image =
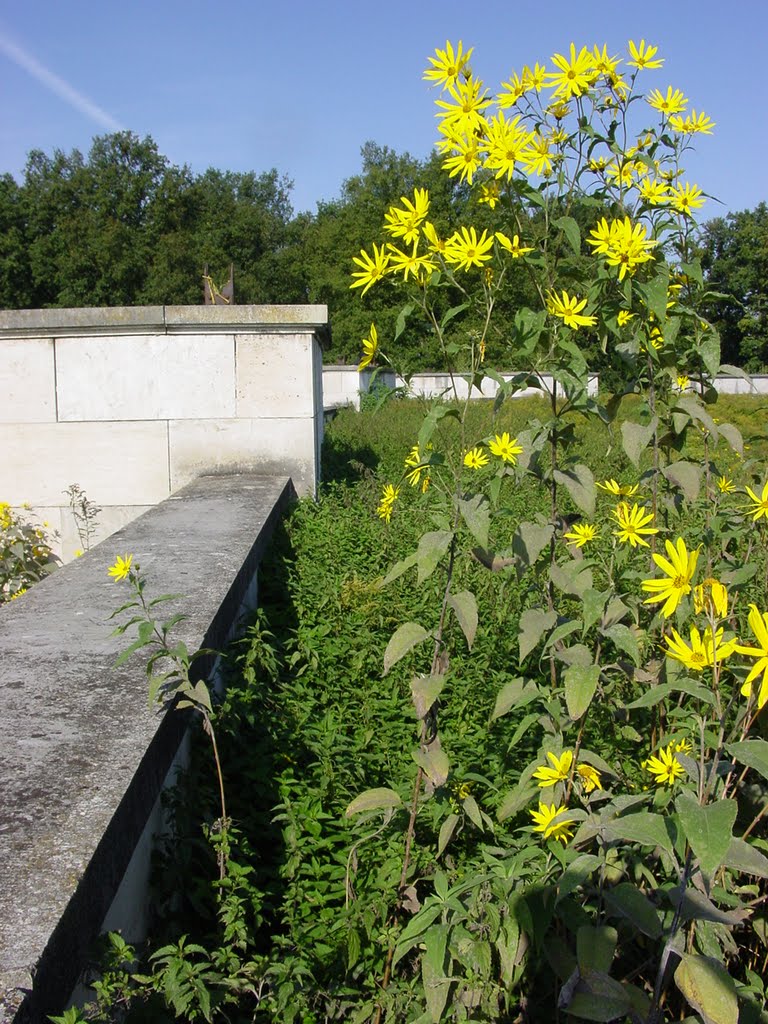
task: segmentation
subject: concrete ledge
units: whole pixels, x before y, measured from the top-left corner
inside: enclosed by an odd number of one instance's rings
[[[222,647],[252,586],[257,566],[274,526],[294,491],[287,477],[243,476],[201,477],[29,591],[23,598],[0,608],[0,1017],[0,1021],[45,1021],[47,1014],[61,1012],[76,983],[91,944],[99,932],[184,733],[185,719],[178,713],[163,715],[147,709],[144,663],[140,656],[115,670],[112,665],[127,638],[111,638],[110,614],[126,597],[128,588],[109,579],[106,570],[117,554],[132,553],[146,574],[151,595],[178,593],[185,597],[162,608],[164,618],[178,610],[189,616],[175,632],[192,649]],[[201,674],[211,668],[200,660]]]
[[[312,331],[327,328],[328,313],[326,305],[245,305],[223,306],[169,306],[71,308],[32,310],[0,310],[0,338],[87,336],[91,335],[187,333],[206,332],[213,326],[220,332],[230,330],[240,334],[305,330]]]

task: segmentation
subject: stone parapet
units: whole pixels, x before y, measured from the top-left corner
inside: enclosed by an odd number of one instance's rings
[[[105,922],[135,940],[145,920],[152,816],[157,816],[158,797],[187,727],[183,713],[148,710],[144,660],[139,653],[116,670],[114,660],[131,638],[112,638],[111,612],[126,599],[127,587],[108,578],[107,569],[117,554],[133,554],[147,578],[149,596],[176,592],[184,597],[162,606],[162,618],[179,611],[187,616],[173,632],[191,649],[223,649],[244,607],[255,604],[255,573],[275,525],[294,492],[288,478],[252,475],[204,476],[159,504],[78,559],[35,586],[20,599],[0,607],[0,999],[0,1022],[45,1022],[47,1014],[63,1012],[94,940]],[[211,658],[195,662],[201,676],[211,670]]]

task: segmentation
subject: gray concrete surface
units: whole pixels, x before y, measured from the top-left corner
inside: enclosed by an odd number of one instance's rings
[[[117,670],[112,665],[128,639],[111,637],[110,613],[129,597],[129,586],[107,577],[116,555],[134,554],[148,580],[149,596],[175,592],[185,597],[162,607],[166,617],[177,610],[188,616],[175,633],[192,649],[223,646],[245,596],[252,592],[257,565],[275,525],[294,492],[290,479],[242,475],[199,478],[30,590],[24,597],[0,608],[0,1021],[44,1021],[49,1013],[61,1012],[115,895],[185,730],[184,716],[176,712],[164,715],[147,708],[144,662],[138,654]]]

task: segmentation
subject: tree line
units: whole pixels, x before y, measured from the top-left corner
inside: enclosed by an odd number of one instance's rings
[[[327,362],[356,362],[362,340],[375,320],[381,337],[392,337],[402,308],[386,280],[362,296],[349,289],[352,258],[379,240],[386,210],[418,186],[430,190],[430,218],[442,238],[461,224],[492,227],[488,209],[474,202],[466,185],[444,174],[438,154],[421,159],[369,142],[363,146],[361,171],[345,181],[337,199],[319,203],[316,211],[295,214],[291,203],[292,182],[274,169],[261,173],[224,171],[212,168],[198,174],[168,161],[151,138],[123,132],[96,137],[86,158],[78,151],[30,152],[21,183],[9,174],[0,175],[0,306],[5,309],[202,303],[203,267],[207,264],[214,281],[225,281],[230,263],[235,266],[235,301],[239,303],[323,303],[329,306],[331,329],[324,343]],[[768,364],[768,210],[763,202],[755,210],[726,215],[703,224],[698,253],[712,289],[725,295],[705,311],[722,335],[724,360],[757,372]],[[432,333],[416,317],[401,333],[397,344],[405,369],[440,368],[441,356]],[[510,323],[518,306],[532,303],[531,284],[522,260],[506,279],[501,303]],[[468,302],[471,312],[461,320],[461,330],[473,330],[472,297],[445,286],[445,310]],[[489,353],[499,364],[512,365],[501,327],[489,342]],[[574,213],[584,227],[592,227],[602,211],[587,207]],[[596,340],[591,355],[598,370],[603,357]]]

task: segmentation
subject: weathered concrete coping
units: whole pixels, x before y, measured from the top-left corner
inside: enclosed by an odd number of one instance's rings
[[[10,310],[0,311],[0,338],[85,336],[90,335],[181,333],[205,333],[213,330],[217,333],[293,333],[325,329],[328,322],[327,305],[271,305],[187,306],[167,305],[162,306],[71,308],[61,309]]]
[[[222,648],[253,580],[260,557],[293,490],[289,478],[237,475],[200,478],[0,610],[0,1020],[44,1021],[47,1013],[61,1012],[108,909],[176,751],[185,727],[184,715],[148,710],[144,661],[139,654],[116,670],[113,661],[130,639],[111,637],[110,613],[130,597],[128,583],[111,580],[106,571],[117,555],[133,554],[148,580],[148,597],[174,592],[185,597],[160,606],[163,619],[180,610],[188,616],[173,633],[191,648]]]

